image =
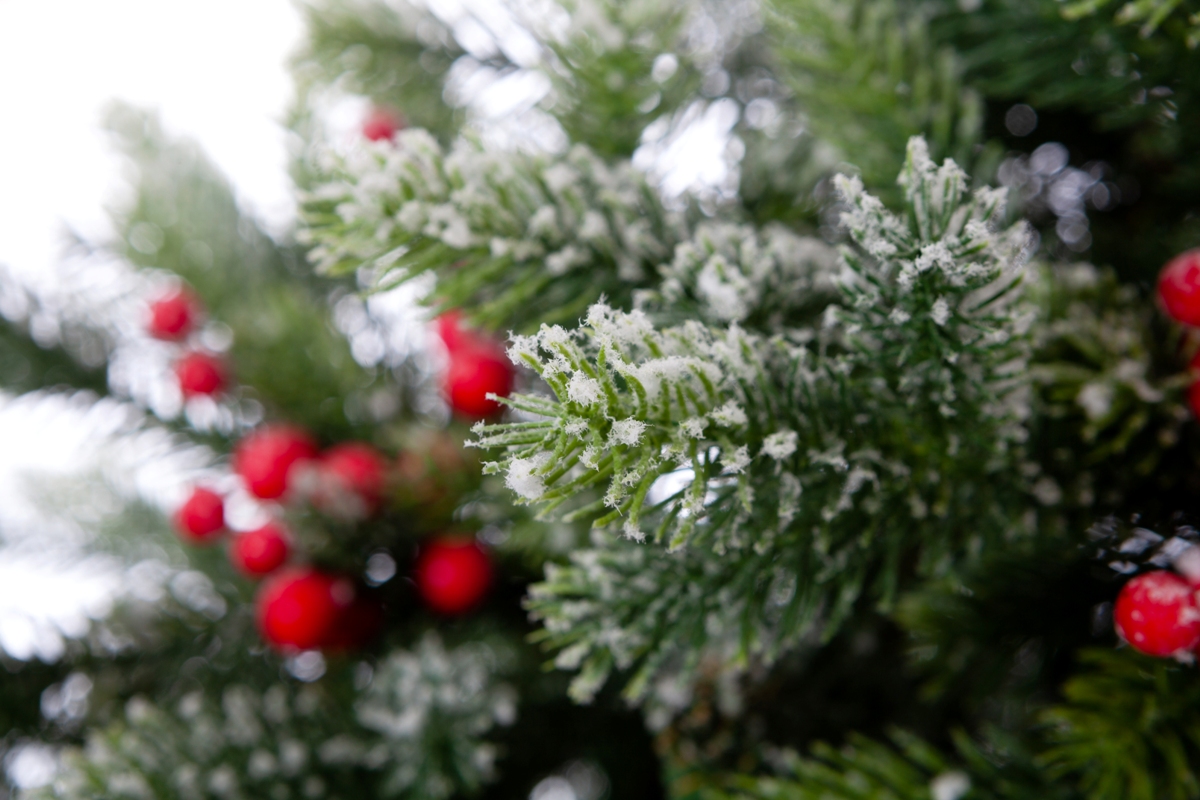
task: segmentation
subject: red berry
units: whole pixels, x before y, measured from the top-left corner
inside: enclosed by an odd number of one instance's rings
[[[342,614],[354,603],[356,596],[354,585],[349,579],[310,568],[297,568],[277,573],[265,581],[257,596],[257,620],[260,632],[266,641],[279,648],[307,650],[327,646],[335,637]]]
[[[394,138],[397,132],[405,128],[406,124],[402,117],[386,109],[375,107],[365,116],[362,126],[362,132],[364,137],[372,141],[389,141]]]
[[[266,575],[274,571],[284,564],[290,552],[290,539],[285,529],[277,523],[270,522],[259,528],[242,534],[235,539],[230,550],[230,561],[245,575],[255,577]]]
[[[289,489],[290,474],[297,463],[316,458],[318,450],[315,443],[303,430],[289,426],[281,425],[262,428],[250,434],[240,442],[234,452],[233,463],[234,470],[241,476],[248,490],[254,495],[262,499],[276,499],[285,495]]]
[[[486,397],[490,393],[503,397],[511,392],[513,381],[513,366],[501,353],[490,348],[470,347],[452,352],[450,362],[443,380],[443,391],[448,403],[455,412],[472,419],[482,419],[496,415],[503,408],[499,403]]]
[[[150,304],[150,317],[147,327],[148,333],[155,338],[171,341],[182,340],[191,332],[201,312],[199,302],[190,292],[180,289],[162,297]]]
[[[183,538],[193,544],[209,544],[216,540],[224,528],[224,516],[223,497],[210,490],[196,487],[190,496],[180,507],[175,514],[174,521],[178,531]]]
[[[469,335],[462,325],[462,315],[460,311],[452,309],[439,316],[435,321],[435,327],[438,334],[448,351],[453,354],[463,342],[464,337]]]
[[[1200,249],[1194,249],[1177,256],[1166,265],[1160,274],[1158,284],[1158,294],[1160,302],[1168,315],[1182,324],[1192,326],[1200,326]]]
[[[182,392],[185,398],[201,395],[214,395],[223,391],[227,384],[226,370],[220,359],[207,353],[195,351],[185,355],[176,362],[174,369]]]
[[[319,485],[315,490],[313,498],[315,505],[323,510],[350,517],[362,517],[377,511],[383,503],[386,479],[387,461],[379,452],[369,445],[361,442],[348,442],[333,446],[321,456]]]
[[[1135,649],[1149,655],[1163,657],[1193,649],[1200,641],[1200,613],[1192,589],[1184,579],[1171,572],[1160,570],[1135,577],[1122,588],[1115,605],[1114,620],[1117,633]]]
[[[434,610],[444,614],[456,615],[468,611],[480,602],[490,587],[494,571],[489,556],[472,538],[438,538],[423,546],[416,567],[416,583],[424,602]]]

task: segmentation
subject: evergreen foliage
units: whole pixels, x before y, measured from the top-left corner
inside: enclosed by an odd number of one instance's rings
[[[61,755],[53,783],[14,790],[22,798],[528,797],[532,800],[1177,799],[1200,797],[1200,687],[1194,665],[1146,658],[1116,644],[1109,606],[1126,575],[1169,566],[1195,546],[1196,426],[1188,407],[1197,338],[1162,318],[1146,290],[1165,257],[1200,243],[1200,18],[1189,0],[853,0],[708,1],[500,0],[493,6],[390,0],[305,0],[306,42],[294,61],[300,96],[292,114],[301,214],[294,231],[273,235],[238,207],[232,187],[193,145],[168,138],[154,116],[117,105],[106,123],[130,165],[134,191],[113,212],[115,241],[74,243],[75,280],[53,290],[0,271],[0,385],[26,402],[124,414],[104,430],[114,455],[82,479],[37,487],[47,521],[75,525],[84,549],[124,564],[124,590],[106,617],[68,638],[58,665],[15,665],[0,690],[5,749],[40,740]],[[356,652],[271,652],[255,632],[253,584],[232,570],[224,552],[179,543],[144,473],[172,459],[186,482],[235,487],[228,454],[261,421],[306,426],[324,446],[360,439],[381,450],[387,476],[377,517],[341,519],[303,491],[269,510],[290,528],[296,559],[351,577],[385,607],[383,635]],[[502,336],[520,373],[504,414],[467,430],[433,394],[440,353],[417,353],[429,315],[456,310],[468,320],[463,337]],[[230,360],[237,382],[223,398],[166,403],[171,346],[150,341],[135,318],[152,294],[179,279],[193,288],[210,314],[196,340]],[[493,595],[463,620],[433,615],[408,579],[426,536],[476,534],[496,559]],[[330,107],[398,111],[410,125],[389,141],[354,141],[325,128]],[[527,89],[506,118],[486,110],[477,87]],[[425,302],[384,321],[377,310],[403,293]],[[1090,238],[1061,234],[1067,210]],[[1142,520],[1169,520],[1174,535],[1159,535]]]

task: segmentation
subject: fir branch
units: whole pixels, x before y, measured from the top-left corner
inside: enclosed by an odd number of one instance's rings
[[[686,42],[687,23],[697,8],[677,0],[650,0],[642,2],[624,2],[620,0],[574,0],[566,4],[571,20],[563,37],[543,36],[548,58],[544,70],[554,89],[547,110],[559,121],[571,141],[587,145],[604,157],[630,158],[642,139],[642,134],[655,116],[667,118],[698,91],[703,75]],[[660,56],[670,60],[658,63]]]
[[[966,199],[966,177],[951,161],[936,167],[920,139],[913,139],[901,181],[908,201],[906,218],[894,216],[855,179],[839,179],[846,210],[842,217],[853,243],[842,252],[841,299],[813,323],[767,338],[738,327],[712,328],[693,322],[659,330],[643,311],[624,313],[596,304],[578,331],[545,325],[537,335],[514,337],[509,357],[536,370],[558,398],[535,404],[545,421],[534,427],[478,425],[478,445],[507,449],[490,470],[501,471],[520,501],[604,527],[619,524],[626,540],[655,542],[650,548],[601,537],[593,550],[575,553],[569,566],[551,567],[528,601],[564,667],[583,667],[572,691],[578,700],[590,697],[613,668],[639,667],[626,692],[639,699],[648,681],[669,660],[691,661],[708,642],[733,641],[734,660],[773,655],[816,626],[829,635],[865,590],[887,604],[914,556],[921,572],[934,572],[1017,533],[1022,524],[1005,500],[1021,496],[1013,477],[1023,437],[1024,334],[1031,318],[1020,298],[1019,281],[1028,241],[1023,226],[997,233],[1003,194],[984,189]],[[673,473],[678,490],[664,494],[659,479]]]
[[[464,53],[448,29],[422,5],[403,0],[385,3],[378,0],[304,0],[301,5],[308,33],[303,51],[294,60],[294,68],[302,84],[298,94],[303,99],[309,86],[324,85],[371,97],[376,103],[402,112],[407,123],[430,131],[446,142],[452,138],[463,122],[463,110],[449,106],[442,97],[451,65]],[[505,62],[494,66],[512,68]]]
[[[903,13],[895,0],[772,0],[767,16],[779,61],[779,78],[790,88],[814,135],[827,146],[835,148],[842,159],[860,167],[865,184],[873,189],[885,186],[898,169],[897,157],[909,136],[926,135],[935,154],[951,157],[964,164],[971,164],[973,146],[980,140],[984,107],[977,93],[963,84],[961,63],[954,52],[933,42],[926,20],[920,13]]]
[[[1146,39],[1151,36],[1173,15],[1187,20],[1188,29],[1187,36],[1188,47],[1200,46],[1200,10],[1190,9],[1184,0],[1134,0],[1122,4],[1114,16],[1114,21],[1118,24],[1139,24],[1139,35]],[[1075,20],[1092,15],[1111,5],[1113,0],[1075,0],[1061,9],[1062,16],[1069,20]]]
[[[697,319],[716,325],[734,323],[765,332],[810,324],[835,297],[836,253],[820,239],[799,236],[782,226],[772,224],[760,232],[751,226],[722,223],[706,223],[699,226],[690,240],[677,246],[673,260],[659,269],[663,279],[657,290],[636,293],[635,303],[653,313],[656,320]]]
[[[197,690],[168,707],[138,696],[127,704],[124,720],[90,734],[86,748],[67,750],[63,769],[50,786],[21,795],[29,800],[68,800],[99,797],[120,798],[302,797],[323,798],[396,797],[411,800],[438,800],[473,793],[490,780],[497,749],[483,739],[496,725],[510,725],[516,715],[513,689],[494,680],[499,664],[497,653],[481,642],[447,650],[434,633],[425,635],[412,650],[395,651],[383,660],[352,708],[342,700],[350,688],[330,679],[306,687],[276,683],[265,688],[233,683],[226,685],[218,698]]]
[[[603,294],[625,299],[633,288],[645,283],[683,235],[681,219],[664,209],[647,181],[626,162],[609,167],[583,145],[560,157],[487,152],[475,144],[460,141],[447,153],[423,130],[401,132],[395,145],[370,145],[328,165],[333,179],[306,197],[307,236],[315,246],[311,255],[320,271],[338,275],[364,266],[375,270],[378,286],[392,286],[433,270],[439,277],[434,296],[443,307],[466,307],[476,319],[493,327],[528,328],[532,319],[572,320]]]
[[[1200,794],[1200,689],[1192,669],[1164,660],[1151,659],[1131,651],[1087,650],[1080,658],[1088,669],[1065,683],[1065,703],[1044,712],[1042,719],[1049,727],[1051,746],[1040,758],[1051,774],[1076,778],[1088,796],[1097,800],[1156,800],[1160,798],[1190,798]]]
[[[924,740],[904,731],[892,730],[886,743],[855,734],[839,749],[819,742],[806,757],[787,751],[778,758],[777,776],[765,777],[743,775],[721,776],[699,794],[706,800],[930,800],[958,800],[963,797],[981,800],[1064,800],[1078,796],[1067,786],[1046,781],[1025,752],[994,734],[984,747],[959,732],[954,735],[956,758],[946,756]]]

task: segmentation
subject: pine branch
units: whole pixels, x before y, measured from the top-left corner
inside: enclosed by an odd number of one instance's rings
[[[1067,787],[1046,782],[1023,751],[1004,746],[997,736],[984,748],[960,733],[955,735],[956,758],[950,758],[916,736],[900,731],[892,731],[887,744],[856,734],[839,749],[820,743],[804,758],[790,752],[779,759],[779,777],[729,776],[697,794],[705,800],[930,800],[957,800],[962,797],[983,800],[1046,800],[1078,797]]]
[[[842,252],[841,302],[828,307],[820,320],[767,338],[738,327],[710,328],[695,322],[658,330],[644,312],[622,313],[597,304],[576,332],[546,325],[533,337],[515,337],[509,356],[539,373],[557,399],[517,396],[508,402],[537,421],[477,428],[480,446],[506,450],[487,470],[502,473],[520,501],[601,527],[620,525],[626,541],[600,536],[594,549],[573,554],[570,565],[548,567],[546,582],[532,589],[529,608],[546,623],[545,640],[562,650],[559,666],[583,668],[572,689],[576,699],[588,699],[613,669],[638,668],[625,692],[636,700],[661,666],[676,658],[691,663],[710,640],[739,660],[758,654],[768,659],[814,627],[829,636],[864,591],[888,604],[913,559],[922,573],[936,573],[1022,529],[1012,502],[1023,493],[1014,476],[1023,434],[1021,391],[1028,314],[1017,292],[1027,239],[1023,226],[995,233],[1003,196],[986,189],[965,200],[965,177],[951,161],[937,168],[915,138],[901,181],[907,197],[907,217],[894,217],[854,179],[840,179],[851,246]],[[673,474],[679,488],[663,493],[659,479]]]
[[[1144,38],[1150,37],[1173,15],[1181,21],[1186,19],[1187,45],[1193,48],[1200,45],[1200,10],[1191,3],[1186,3],[1182,0],[1134,0],[1121,5],[1113,20],[1118,24],[1140,24],[1138,34]],[[1112,0],[1075,0],[1062,9],[1064,19],[1076,20],[1096,13],[1112,4]]]
[[[1086,669],[1064,685],[1065,702],[1043,713],[1051,746],[1040,759],[1052,775],[1076,778],[1089,797],[1099,800],[1157,800],[1161,798],[1189,798],[1200,794],[1200,688],[1193,669],[1164,660],[1151,659],[1130,651],[1093,650],[1080,656]]]
[[[402,112],[407,123],[433,132],[441,141],[449,141],[462,125],[465,110],[449,106],[442,97],[451,65],[464,53],[449,30],[425,8],[404,0],[386,3],[375,0],[306,0],[302,5],[308,36],[304,50],[295,58],[294,67],[302,83],[299,94],[305,96],[305,87],[330,86],[372,98],[377,104]],[[505,62],[495,66],[513,68]]]
[[[663,208],[646,180],[625,161],[610,168],[583,145],[560,157],[487,152],[475,144],[460,141],[447,153],[425,132],[411,129],[400,134],[395,145],[368,146],[330,164],[332,180],[306,197],[305,212],[313,261],[322,273],[338,275],[365,267],[373,269],[378,287],[390,287],[432,271],[439,275],[434,295],[441,307],[461,307],[490,328],[528,329],[532,320],[573,320],[602,295],[625,299],[633,288],[646,285],[653,271],[682,236],[682,222]]]
[[[115,106],[107,122],[119,148],[137,169],[132,203],[114,211],[114,223],[121,236],[118,253],[136,267],[166,269],[187,281],[202,299],[210,315],[231,333],[230,361],[246,395],[265,405],[267,414],[307,426],[325,438],[347,438],[363,434],[363,420],[349,419],[345,402],[329,403],[328,398],[355,398],[382,384],[379,371],[362,367],[354,359],[347,341],[332,325],[330,304],[339,296],[329,282],[310,274],[295,247],[278,244],[239,208],[231,186],[192,142],[171,140],[154,117],[127,107]]]
[[[963,85],[961,63],[950,49],[936,46],[920,13],[903,13],[894,0],[857,0],[851,3],[834,0],[773,0],[767,17],[779,61],[778,76],[792,91],[810,129],[820,142],[836,149],[842,160],[858,166],[868,188],[884,187],[900,167],[897,158],[909,136],[927,135],[933,153],[970,165],[981,134],[983,109],[978,93]]]
[[[496,750],[483,739],[496,724],[510,724],[516,712],[512,690],[495,681],[496,655],[482,642],[446,651],[437,636],[429,633],[412,651],[396,651],[382,662],[367,687],[353,704],[345,702],[353,693],[346,676],[307,686],[276,682],[265,685],[229,683],[218,692],[192,691],[168,705],[137,697],[127,703],[123,720],[91,733],[84,749],[67,751],[64,768],[51,786],[20,795],[28,799],[229,797],[396,797],[414,800],[437,800],[476,792],[490,777]]]
[[[643,2],[621,2],[617,0],[568,2],[571,23],[564,37],[545,36],[543,43],[550,57],[544,69],[554,87],[553,102],[548,109],[558,120],[572,142],[586,145],[605,158],[630,158],[640,142],[644,131],[654,117],[668,118],[696,93],[703,77],[685,38],[689,17],[697,15],[695,6],[672,0],[647,0]],[[655,65],[659,56],[670,59],[671,68],[666,70],[664,61],[656,74]]]

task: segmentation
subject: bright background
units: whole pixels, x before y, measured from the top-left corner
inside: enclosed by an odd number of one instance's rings
[[[111,236],[104,210],[122,191],[121,167],[99,126],[103,108],[114,99],[159,111],[168,132],[193,137],[232,181],[243,206],[276,230],[286,228],[294,207],[286,171],[286,132],[280,123],[293,95],[286,61],[302,35],[301,19],[289,0],[0,0],[0,261],[35,282],[52,281],[67,227],[100,242]],[[105,559],[72,557],[82,532],[64,520],[48,519],[29,499],[31,485],[110,468],[115,456],[136,460],[133,453],[116,454],[104,435],[129,431],[130,411],[111,401],[95,406],[81,398],[16,399],[0,396],[0,588],[0,648],[19,658],[53,658],[62,646],[61,634],[81,633],[89,617],[103,613],[118,575],[115,564]],[[136,449],[146,459],[169,452],[163,441],[145,437]],[[188,462],[163,465],[162,481],[187,471]]]

